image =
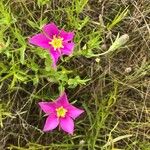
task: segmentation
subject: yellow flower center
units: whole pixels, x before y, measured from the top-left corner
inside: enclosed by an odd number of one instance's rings
[[[56,109],[57,116],[58,118],[61,117],[65,117],[67,111],[64,107],[63,109],[63,106],[60,107]]]
[[[56,35],[54,35],[52,41],[48,43],[51,44],[54,49],[55,50],[61,48],[63,48],[63,38],[59,37],[60,36],[56,37]]]

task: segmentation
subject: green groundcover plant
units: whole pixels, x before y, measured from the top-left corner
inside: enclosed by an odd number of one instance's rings
[[[117,150],[121,149],[130,150],[149,150],[149,96],[149,72],[150,68],[149,59],[149,1],[145,0],[135,0],[131,1],[127,0],[72,0],[0,0],[0,138],[0,149],[21,150]]]

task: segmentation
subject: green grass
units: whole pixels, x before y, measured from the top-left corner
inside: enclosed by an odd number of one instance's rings
[[[121,0],[110,0],[106,1],[92,0],[27,0],[0,0],[0,99],[0,149],[21,150],[120,150],[150,150],[150,136],[149,132],[150,126],[150,87],[149,77],[150,73],[150,42],[149,38],[150,34],[149,23],[150,3],[146,0],[137,1]],[[76,120],[76,128],[73,136],[55,130],[52,132],[44,133],[42,130],[45,118],[39,108],[38,103],[42,99],[46,101],[53,100],[66,88],[70,101],[79,107],[85,110],[84,115]],[[57,71],[51,68],[51,60],[48,53],[39,47],[29,45],[28,40],[31,36],[41,31],[43,25],[50,22],[54,22],[61,28],[65,28],[66,31],[75,31],[75,40],[76,46],[72,57],[63,57],[59,62]]]

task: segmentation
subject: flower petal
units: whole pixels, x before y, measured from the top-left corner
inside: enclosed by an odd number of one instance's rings
[[[65,43],[62,45],[65,47],[61,49],[63,55],[70,55],[74,52],[73,51],[75,45],[72,41],[71,43]]]
[[[74,36],[74,32],[67,32],[63,30],[61,30],[60,33],[60,37],[64,38],[63,39],[63,41],[71,41],[72,40]]]
[[[54,115],[49,115],[46,120],[43,130],[44,131],[49,131],[54,129],[58,126],[59,122],[58,118]]]
[[[55,68],[56,68],[56,66],[59,56],[60,58],[60,53],[56,50],[55,50],[52,48],[51,47],[49,51],[53,62],[52,63],[52,67]]]
[[[53,38],[54,35],[58,35],[59,31],[59,30],[55,24],[53,23],[52,23],[45,25],[43,28],[44,35],[45,33],[49,38]]]
[[[79,116],[85,111],[80,109],[79,109],[73,106],[74,105],[69,105],[65,108],[68,110],[68,115],[74,119],[75,119]]]
[[[55,103],[51,102],[40,102],[38,103],[41,108],[44,112],[48,114],[56,112],[55,111],[56,107]]]
[[[68,116],[64,117],[66,118],[60,118],[60,126],[62,129],[70,134],[73,134],[74,130],[74,124],[73,119]]]
[[[36,45],[45,49],[49,49],[50,48],[49,41],[50,41],[45,35],[40,33],[41,34],[37,34],[29,39],[29,43]]]
[[[61,97],[57,98],[56,103],[58,106],[64,106],[65,107],[69,105],[68,99],[66,93],[64,92],[59,96]]]

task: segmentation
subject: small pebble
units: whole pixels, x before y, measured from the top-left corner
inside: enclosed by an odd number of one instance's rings
[[[96,58],[95,60],[98,64],[100,62],[100,58]]]
[[[81,145],[82,145],[86,142],[83,140],[82,140],[78,143]]]
[[[133,70],[132,69],[131,67],[127,67],[125,70],[125,73],[129,73]]]

